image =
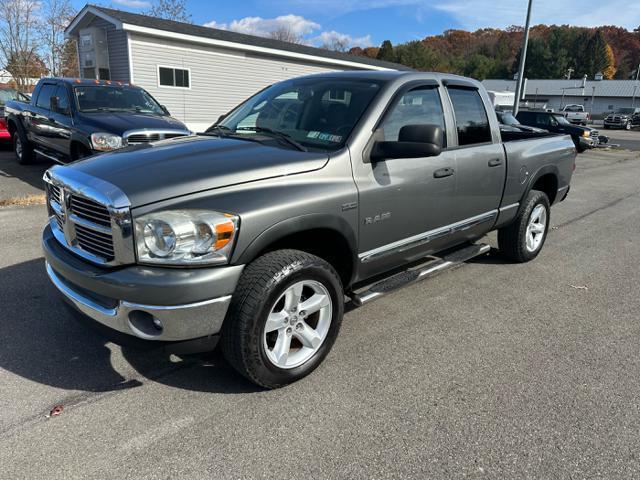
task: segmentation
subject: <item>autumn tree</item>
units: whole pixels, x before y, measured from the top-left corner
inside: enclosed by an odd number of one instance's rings
[[[164,19],[187,23],[191,23],[191,15],[188,11],[186,4],[186,0],[156,0],[148,12],[148,15]]]

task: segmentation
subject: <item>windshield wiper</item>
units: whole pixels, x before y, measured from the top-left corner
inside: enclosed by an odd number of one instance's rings
[[[230,128],[225,126],[219,125],[214,125],[205,131],[204,134],[215,135],[221,137],[229,137],[229,132],[232,130]]]
[[[265,133],[273,135],[289,144],[290,145],[301,151],[307,152],[308,149],[295,140],[285,133],[268,128],[255,126],[256,127],[237,127],[235,131],[252,131],[258,133]]]

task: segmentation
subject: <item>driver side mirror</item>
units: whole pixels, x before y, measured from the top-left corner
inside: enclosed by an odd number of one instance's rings
[[[374,161],[379,161],[388,159],[432,157],[440,155],[442,151],[444,143],[444,132],[440,126],[423,124],[425,125],[405,125],[399,130],[398,141],[379,141],[374,144],[370,157]]]

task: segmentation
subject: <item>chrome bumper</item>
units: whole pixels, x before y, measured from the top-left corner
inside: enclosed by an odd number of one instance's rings
[[[47,273],[51,281],[69,303],[79,311],[101,324],[117,331],[147,340],[166,341],[185,341],[219,333],[223,323],[231,299],[231,295],[224,296],[190,304],[168,306],[146,305],[119,300],[113,300],[113,305],[107,306],[101,304],[80,291],[55,272],[47,261],[46,266]]]

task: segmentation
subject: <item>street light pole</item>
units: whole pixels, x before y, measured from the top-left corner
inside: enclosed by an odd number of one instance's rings
[[[519,108],[520,98],[522,95],[522,87],[524,79],[524,74],[529,37],[530,23],[533,0],[529,0],[528,5],[526,21],[524,33],[524,37],[519,66],[515,97],[513,112],[514,116],[518,114]]]

